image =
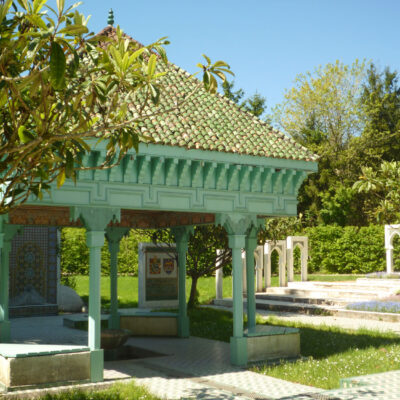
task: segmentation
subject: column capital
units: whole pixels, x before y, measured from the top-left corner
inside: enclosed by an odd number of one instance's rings
[[[171,231],[175,239],[176,243],[189,242],[190,235],[194,233],[194,227],[192,226],[181,226],[179,227],[175,227],[171,228]]]
[[[120,221],[121,217],[120,208],[102,207],[80,206],[72,206],[70,212],[71,220],[75,221],[80,218],[85,228],[89,231],[102,231],[104,232],[108,224],[113,221],[113,222]]]
[[[129,233],[130,229],[131,228],[123,227],[118,227],[112,226],[106,228],[106,237],[109,243],[114,243],[118,244],[124,236],[125,236]]]
[[[258,226],[257,221],[257,215],[247,214],[225,213],[227,214],[216,214],[215,223],[224,227],[228,234],[229,235],[246,235],[249,230],[253,226]]]

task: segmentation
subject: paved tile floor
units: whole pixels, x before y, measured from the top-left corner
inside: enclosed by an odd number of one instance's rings
[[[400,371],[396,371],[353,379],[352,383],[360,386],[328,391],[285,381],[244,370],[229,364],[229,347],[227,343],[192,337],[188,339],[166,338],[131,338],[128,343],[134,346],[158,352],[166,355],[135,360],[105,362],[105,381],[101,386],[105,386],[117,380],[128,380],[134,376],[136,383],[145,385],[152,393],[167,399],[239,399],[264,399],[297,400],[324,399],[348,400],[353,399],[396,400],[400,399]],[[87,341],[87,332],[64,327],[62,323],[62,316],[50,317],[20,318],[11,320],[13,342],[86,345]],[[9,398],[20,398],[24,393],[16,392]],[[91,383],[82,387],[92,387]]]

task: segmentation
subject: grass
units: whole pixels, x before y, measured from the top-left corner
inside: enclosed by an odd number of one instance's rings
[[[39,399],[42,400],[161,400],[160,398],[152,395],[143,387],[137,385],[133,382],[125,384],[121,383],[116,384],[105,390],[95,391],[72,390],[55,394],[47,394]]]
[[[120,308],[130,308],[138,306],[138,278],[130,276],[120,276],[118,279],[118,295]],[[199,279],[198,283],[199,299],[200,304],[210,304],[215,297],[215,277],[204,277]],[[355,280],[362,275],[335,275],[309,274],[309,281],[334,281]],[[78,275],[76,281],[76,290],[86,304],[88,304],[89,288],[89,276]],[[110,278],[107,276],[101,276],[101,295],[102,307],[106,309],[110,307]],[[232,297],[232,278],[229,276],[223,278],[223,297]],[[189,295],[191,279],[187,277],[186,284],[187,297]],[[272,276],[272,286],[278,286],[279,281],[277,276]],[[300,275],[295,275],[295,280],[300,281]]]
[[[290,323],[270,317],[267,323],[291,327],[296,327],[300,329],[301,353],[304,358],[296,362],[283,362],[279,365],[259,365],[253,368],[254,371],[278,378],[326,389],[331,389],[339,387],[339,382],[341,378],[377,373],[398,369],[400,360],[400,337],[393,333],[384,333],[366,330],[350,331],[333,327],[321,326],[317,327],[298,323]],[[232,314],[227,311],[223,311],[207,308],[196,308],[188,311],[191,323],[191,335],[206,338],[228,342],[232,334]],[[119,297],[120,307],[137,307],[137,277],[119,277]],[[215,295],[215,279],[210,277],[200,279],[198,287],[200,294],[200,303],[207,304]],[[323,275],[310,275],[310,280],[326,280],[338,281],[355,279],[359,276]],[[88,295],[88,277],[80,276],[77,280],[77,292],[86,299]],[[109,277],[102,277],[102,305],[106,308],[109,304]],[[226,276],[223,285],[224,297],[230,297],[232,285],[231,278]],[[266,320],[258,319],[257,323],[266,323]],[[191,280],[187,279],[187,289],[190,285]],[[74,400],[79,398],[70,397]]]
[[[400,360],[400,337],[393,333],[385,333],[367,330],[351,331],[333,327],[321,326],[315,326],[297,323],[290,323],[271,317],[267,321],[259,318],[257,323],[262,324],[266,323],[283,326],[300,328],[301,353],[304,358],[296,362],[287,362],[283,361],[278,365],[259,365],[252,368],[253,371],[286,380],[327,389],[338,388],[341,378],[377,373],[398,369]],[[198,308],[189,311],[192,335],[227,342],[232,334],[232,316],[231,312],[204,308]]]

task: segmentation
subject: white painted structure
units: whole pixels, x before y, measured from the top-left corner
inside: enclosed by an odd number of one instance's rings
[[[265,246],[259,245],[254,252],[255,262],[256,286],[256,291],[261,292],[265,288],[271,287],[271,255],[274,250],[278,251],[279,259],[279,287],[287,286],[286,277],[286,269],[287,271],[287,281],[290,282],[294,281],[294,250],[298,247],[301,253],[301,281],[307,281],[308,273],[308,237],[302,236],[288,236],[286,240],[266,241]],[[216,299],[222,299],[222,285],[223,275],[222,268],[216,269]],[[243,293],[247,295],[246,262],[246,253],[242,250],[243,282]],[[217,250],[217,255],[219,254],[224,250]],[[263,275],[265,280],[263,286]],[[400,236],[400,224],[399,226],[399,234]]]
[[[396,235],[400,236],[400,224],[396,224],[392,225],[385,225],[385,239],[386,261],[386,272],[389,274],[394,272],[393,261],[393,240]]]
[[[277,251],[279,258],[279,286],[282,287],[287,286],[286,279],[286,259],[287,253],[286,244],[286,240],[267,240],[264,246],[264,268],[265,288],[271,287],[271,256],[273,251]]]
[[[256,285],[256,291],[263,291],[263,270],[264,264],[263,249],[263,245],[259,245],[254,252],[255,263]],[[247,295],[247,288],[246,265],[246,253],[243,249],[242,253],[242,257],[243,275],[242,274],[243,282],[243,293]]]
[[[223,299],[223,268],[219,267],[216,271],[216,300]],[[223,259],[218,259],[216,265],[218,268],[221,264]],[[222,254],[223,250],[218,249],[216,251],[218,257]]]
[[[260,245],[259,247],[258,245],[254,253],[256,264],[255,263],[256,273],[256,291],[260,293],[263,289],[263,279],[264,259],[264,246]]]
[[[297,246],[300,249],[301,255],[301,281],[307,281],[308,261],[308,237],[304,236],[288,236],[286,240],[287,252],[287,264],[288,278],[288,282],[294,281],[294,251]]]

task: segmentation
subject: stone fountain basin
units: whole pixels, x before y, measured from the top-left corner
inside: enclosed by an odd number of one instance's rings
[[[114,349],[122,346],[128,339],[131,335],[131,331],[126,329],[103,329],[101,332],[101,348],[108,350],[109,349]]]

